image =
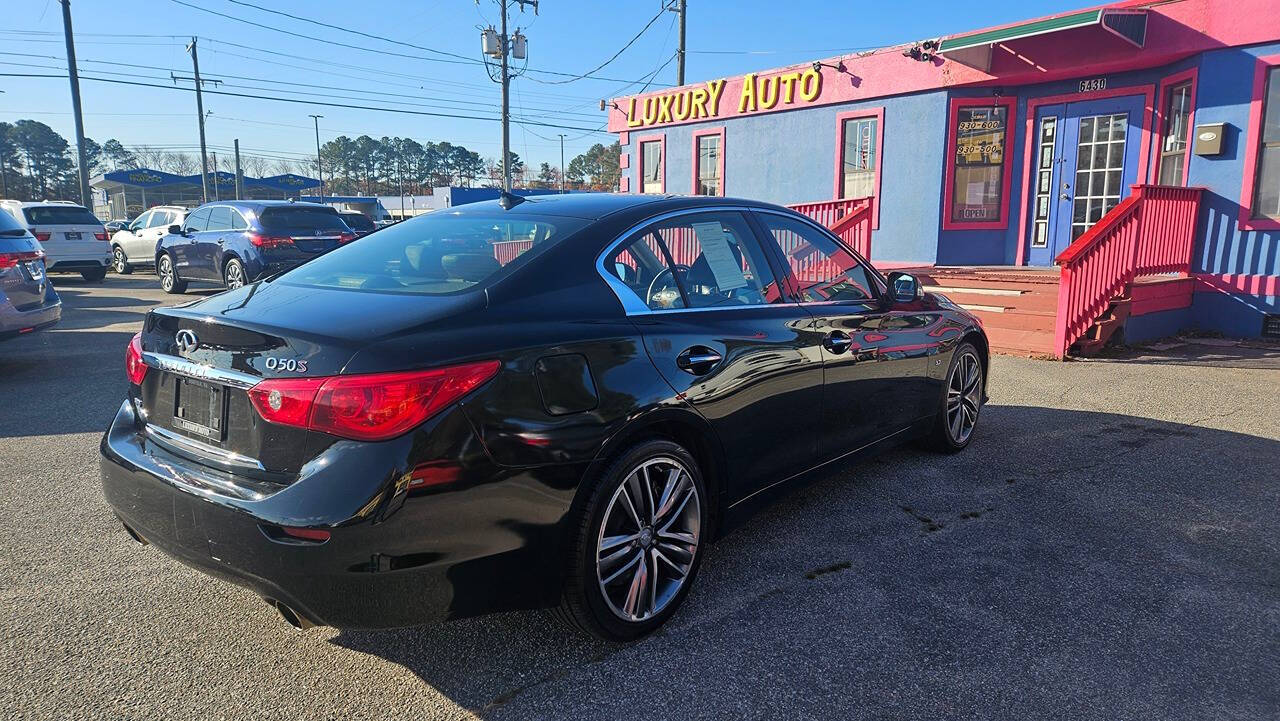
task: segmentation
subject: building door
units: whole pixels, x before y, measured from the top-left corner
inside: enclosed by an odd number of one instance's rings
[[[1037,109],[1033,140],[1032,199],[1029,228],[1030,265],[1052,265],[1057,256],[1130,193],[1131,186],[1137,182],[1144,106],[1143,96],[1125,96],[1116,98],[1046,106]]]

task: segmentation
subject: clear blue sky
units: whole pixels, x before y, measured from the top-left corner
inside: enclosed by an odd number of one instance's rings
[[[266,25],[263,29],[167,0],[74,0],[72,5],[79,63],[83,75],[171,86],[170,71],[190,75],[191,61],[183,46],[188,35],[200,36],[201,75],[224,80],[224,91],[496,117],[500,93],[479,64],[318,26],[223,0],[182,0],[193,5]],[[992,0],[979,4],[939,0],[904,2],[831,2],[827,0],[688,0],[686,81],[694,82],[838,54],[843,50],[888,45],[984,27],[1089,5],[1088,0]],[[310,113],[321,113],[321,141],[340,135],[407,136],[420,140],[459,142],[489,158],[500,155],[500,123],[432,117],[206,95],[208,143],[228,147],[238,137],[243,149],[288,156],[315,152]],[[479,26],[498,23],[496,0],[397,0],[347,1],[244,0],[255,4],[388,39],[479,59]],[[605,61],[659,12],[659,0],[542,0],[539,15],[513,13],[513,22],[529,36],[529,67],[580,74]],[[113,137],[128,145],[147,144],[194,150],[198,142],[193,93],[81,80],[87,135],[100,142]],[[58,0],[7,0],[0,37],[0,73],[56,73],[66,65]],[[562,84],[535,83],[567,78],[531,74],[513,81],[512,112],[542,122],[592,130],[605,122],[597,100],[638,90],[622,82],[588,79]],[[37,118],[73,140],[70,95],[66,78],[0,78],[0,121]],[[627,51],[597,74],[625,81],[647,77],[673,55],[676,46],[675,13],[665,13]],[[512,148],[534,168],[541,161],[559,164],[559,133],[565,133],[567,159],[597,142],[612,142],[612,136],[575,130],[512,125]],[[655,86],[675,83],[674,61],[654,77]],[[338,46],[328,40],[369,49],[451,61],[435,62]],[[343,88],[334,90],[275,84],[282,81]],[[282,29],[322,40],[287,36]]]

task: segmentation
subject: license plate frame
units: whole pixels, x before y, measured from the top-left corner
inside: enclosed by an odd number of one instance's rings
[[[221,444],[225,437],[226,415],[226,395],[224,387],[193,379],[177,377],[174,390],[174,408],[172,422],[174,428],[187,434],[196,436],[202,440]]]
[[[45,275],[43,264],[40,260],[34,261],[25,261],[23,265],[31,281],[40,281],[44,279]]]
[[[64,233],[65,240],[81,240],[82,236],[81,232],[71,232],[69,231]]]

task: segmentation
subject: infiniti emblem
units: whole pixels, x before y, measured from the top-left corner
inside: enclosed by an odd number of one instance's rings
[[[188,356],[197,349],[199,342],[195,333],[192,330],[184,329],[177,332],[175,336],[175,340],[179,353],[184,356]]]

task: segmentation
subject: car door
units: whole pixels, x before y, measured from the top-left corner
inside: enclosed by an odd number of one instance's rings
[[[232,218],[235,212],[230,206],[216,206],[210,209],[210,216],[205,231],[197,234],[192,259],[193,270],[206,279],[221,280],[221,249],[225,235],[231,231],[233,223]]]
[[[195,257],[195,249],[199,234],[205,230],[208,224],[211,209],[207,207],[201,207],[188,214],[183,224],[184,236],[173,235],[169,237],[167,245],[173,253],[175,269],[180,277],[187,278],[198,278],[205,277],[198,273],[192,262]]]
[[[744,213],[736,210],[682,212],[657,220],[631,234],[604,257],[603,265],[630,294],[629,314],[644,338],[645,347],[658,370],[671,387],[709,421],[718,436],[727,460],[727,491],[732,501],[808,469],[816,462],[823,372],[819,335],[813,332],[809,314],[782,294],[776,273]]]
[[[120,247],[127,260],[131,262],[149,262],[153,259],[143,252],[144,240],[143,241],[144,230],[157,213],[162,211],[147,210],[114,236],[112,240],[114,244]]]
[[[926,373],[930,355],[938,353],[938,338],[930,338],[917,312],[883,302],[885,290],[877,274],[860,258],[819,225],[789,214],[758,210],[753,214],[763,227],[773,249],[780,254],[787,284],[806,310],[812,314],[812,330],[820,336],[825,380],[821,413],[823,434],[822,459],[832,459],[899,432],[919,417],[928,380]]]

